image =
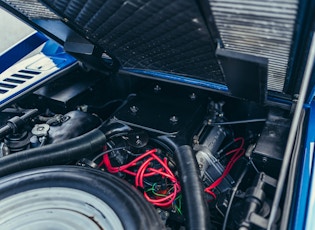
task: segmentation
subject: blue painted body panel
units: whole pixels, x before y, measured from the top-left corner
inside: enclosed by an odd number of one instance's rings
[[[6,52],[0,56],[0,64],[1,62],[0,69],[0,73],[1,73],[9,67],[31,52],[44,43],[49,39],[40,33],[34,33],[17,44]]]
[[[47,57],[51,57],[52,60],[63,59],[67,61],[60,63],[55,63],[58,67],[60,70],[65,68],[77,62],[77,60],[69,54],[64,51],[63,48],[56,43],[52,41],[48,41],[45,45],[42,50],[42,53],[46,55]]]
[[[14,47],[10,49],[0,57],[1,67],[0,81],[15,74],[18,70],[22,69],[34,71],[38,71],[40,74],[30,80],[28,80],[29,84],[23,86],[24,82],[20,87],[17,86],[9,92],[4,93],[0,95],[0,107],[2,107],[16,98],[26,93],[52,78],[59,72],[75,64],[78,61],[70,55],[64,52],[63,48],[55,42],[50,40],[40,33],[35,33],[23,40]],[[23,57],[35,50],[37,51],[34,55],[22,61],[20,61]],[[44,45],[41,50],[36,50],[40,45]],[[38,69],[30,69],[32,66],[39,67]]]
[[[4,53],[0,57],[0,62],[1,64],[0,69],[0,73],[1,73],[8,68],[37,48],[41,45],[45,43],[45,45],[41,51],[43,53],[47,56],[63,58],[67,61],[58,67],[62,69],[77,61],[70,55],[64,52],[63,48],[55,42],[49,39],[44,35],[38,32],[31,35],[18,43],[13,47]]]
[[[134,69],[124,68],[124,70],[134,73],[148,76],[153,77],[157,79],[169,81],[189,85],[216,90],[223,92],[228,92],[228,88],[225,85],[201,80],[182,76],[174,74],[160,72],[149,70]]]
[[[309,107],[310,116],[309,119],[307,134],[306,144],[302,160],[301,172],[298,177],[299,184],[295,195],[296,199],[296,203],[293,209],[292,224],[292,229],[300,230],[301,229],[314,229],[315,223],[315,217],[314,200],[311,204],[311,200],[315,198],[314,194],[315,190],[315,176],[314,171],[315,167],[314,154],[314,148],[315,134],[314,130],[315,126],[315,102],[313,101]],[[310,224],[306,225],[307,221]]]

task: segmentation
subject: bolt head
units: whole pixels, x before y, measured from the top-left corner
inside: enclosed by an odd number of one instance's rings
[[[175,116],[171,116],[170,119],[169,119],[172,124],[176,124],[178,121],[178,117],[174,115]]]
[[[197,96],[195,93],[193,93],[189,95],[190,99],[192,100],[196,100]]]
[[[157,92],[161,91],[161,87],[159,85],[155,85],[154,90],[156,92]]]
[[[130,107],[130,111],[133,113],[137,113],[139,110],[140,109],[136,106],[134,105]]]

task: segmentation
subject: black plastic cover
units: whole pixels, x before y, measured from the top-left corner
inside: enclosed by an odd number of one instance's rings
[[[240,53],[223,49],[218,49],[216,53],[220,62],[225,77],[225,81],[229,89],[233,96],[246,99],[257,102],[262,103],[266,100],[267,94],[267,79],[268,59],[247,54]]]
[[[252,156],[254,162],[259,171],[269,172],[270,176],[276,177],[279,175],[281,167],[284,152],[290,127],[290,123],[289,119],[285,118],[282,114],[274,111],[271,111],[261,134],[257,142],[254,150]]]

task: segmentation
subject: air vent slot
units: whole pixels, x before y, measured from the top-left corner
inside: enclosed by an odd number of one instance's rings
[[[41,72],[26,70],[20,70],[17,72],[23,73],[37,75],[41,73]]]
[[[65,60],[63,64],[58,67],[50,68],[50,63],[54,62],[55,58],[48,57],[43,53],[39,53],[20,62],[10,67],[0,74],[0,108],[9,103],[10,103],[18,97],[27,93],[33,90],[41,84],[48,81],[54,77],[55,77],[57,72],[61,71],[64,67],[67,68],[74,67],[77,61],[68,55],[64,54],[67,58],[61,59]],[[38,62],[38,60],[49,63],[49,69],[45,71],[41,71],[31,70],[27,69],[27,66],[31,66]],[[45,68],[47,67],[43,65]]]
[[[17,84],[21,84],[25,82],[26,81],[14,79],[10,78],[7,78],[3,80],[6,82],[15,83]]]
[[[16,85],[8,84],[4,83],[0,83],[0,87],[5,88],[12,89],[16,87]]]
[[[34,77],[32,76],[25,75],[19,74],[12,74],[11,76],[18,78],[25,79],[31,79]]]

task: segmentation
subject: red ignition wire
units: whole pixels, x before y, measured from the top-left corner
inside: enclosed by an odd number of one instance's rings
[[[216,199],[216,195],[215,194],[212,190],[219,185],[222,181],[229,173],[236,161],[244,155],[245,151],[244,147],[243,149],[244,143],[244,138],[241,137],[234,139],[234,142],[242,141],[240,147],[237,148],[230,151],[225,154],[228,155],[229,155],[233,153],[233,155],[232,157],[228,163],[221,176],[211,184],[211,185],[204,189],[204,191],[211,195],[214,199]]]
[[[170,194],[163,197],[152,198],[144,191],[144,197],[151,203],[157,206],[163,207],[167,207],[172,205],[181,189],[178,180],[168,166],[166,157],[162,160],[156,155],[157,149],[153,149],[146,152],[140,156],[136,158],[127,164],[117,167],[112,166],[109,157],[107,153],[103,155],[103,162],[107,169],[109,173],[114,173],[123,172],[133,176],[135,176],[135,186],[138,187],[144,188],[144,178],[156,175],[159,175],[168,179],[173,183],[173,192]],[[143,162],[135,173],[128,169],[137,165],[139,161],[149,156],[151,156]],[[149,167],[152,161],[157,161],[162,167],[158,169]]]

